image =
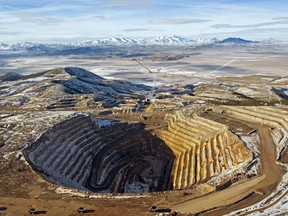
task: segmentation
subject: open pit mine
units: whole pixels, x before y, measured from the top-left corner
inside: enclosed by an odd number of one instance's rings
[[[157,191],[163,191],[167,189],[169,184],[170,172],[173,162],[174,156],[169,147],[160,139],[154,136],[145,130],[143,124],[139,123],[132,123],[130,124],[117,122],[107,119],[98,119],[92,116],[79,115],[75,117],[60,123],[54,126],[42,135],[38,140],[23,151],[26,159],[37,172],[50,182],[78,189],[102,193],[139,193]]]
[[[149,205],[151,211],[169,210],[171,215],[243,215],[283,215],[287,214],[288,186],[287,166],[288,162],[288,110],[287,91],[282,90],[284,80],[278,77],[228,78],[215,79],[211,82],[200,82],[194,85],[172,85],[152,87],[115,79],[107,79],[81,68],[65,67],[23,76],[11,73],[1,77],[0,90],[0,207],[14,215],[30,207],[44,209],[52,215],[62,214],[73,215],[73,211],[80,206],[101,211],[101,215],[149,215],[157,214],[148,211]],[[247,85],[242,79],[250,80]]]

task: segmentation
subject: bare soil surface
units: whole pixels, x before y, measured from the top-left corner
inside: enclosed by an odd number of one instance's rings
[[[116,201],[106,204],[101,201],[95,200],[70,200],[60,199],[56,200],[38,199],[11,198],[1,197],[1,205],[6,207],[8,210],[0,214],[13,216],[20,215],[28,215],[28,209],[32,207],[39,211],[46,211],[46,215],[56,216],[61,215],[67,215],[71,216],[80,214],[76,211],[79,207],[83,207],[87,209],[90,213],[86,213],[85,215],[122,215],[150,215],[145,205],[135,204],[131,201],[131,205],[127,203],[123,203],[120,201]]]

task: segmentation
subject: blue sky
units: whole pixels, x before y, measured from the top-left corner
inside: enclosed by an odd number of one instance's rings
[[[19,41],[46,42],[78,41],[90,39],[97,39],[115,37],[152,37],[174,35],[196,38],[215,38],[213,37],[223,38],[233,36],[259,40],[268,38],[283,39],[288,39],[288,0],[249,0],[244,0],[240,1],[232,0],[200,0],[202,1],[167,0],[75,0],[0,0],[0,42],[15,42]]]

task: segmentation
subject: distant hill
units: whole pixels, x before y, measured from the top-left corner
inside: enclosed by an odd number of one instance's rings
[[[82,68],[74,67],[65,67],[63,71],[73,76],[69,79],[62,80],[58,80],[55,82],[62,84],[65,88],[65,92],[71,94],[94,94],[98,96],[96,97],[103,98],[114,97],[120,94],[133,94],[139,92],[146,91],[150,91],[151,87],[145,85],[139,84],[134,84],[127,81],[119,80],[109,80],[95,74],[89,71]]]
[[[105,79],[85,69],[76,67],[66,67],[65,66],[64,71],[67,73],[73,76],[77,76],[76,77],[84,79],[84,78],[100,80],[101,80]]]
[[[242,44],[256,43],[253,41],[247,40],[240,38],[232,37],[228,37],[230,38],[227,38],[223,40],[218,42],[219,43],[221,44],[226,43]]]
[[[11,81],[15,81],[24,77],[23,75],[17,73],[11,72],[9,72],[1,76],[0,77],[0,81],[2,82]]]

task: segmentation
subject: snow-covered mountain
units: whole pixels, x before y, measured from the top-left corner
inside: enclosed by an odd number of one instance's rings
[[[12,50],[17,51],[21,50],[42,51],[47,51],[51,49],[63,49],[79,47],[96,47],[119,46],[174,46],[178,46],[197,45],[210,44],[219,41],[218,39],[201,39],[193,40],[193,39],[176,36],[161,36],[163,37],[147,38],[139,38],[117,37],[107,39],[95,40],[87,40],[79,42],[75,42],[60,44],[43,44],[27,42],[21,42],[9,45],[4,43],[0,43],[0,50]]]
[[[207,45],[210,46],[244,46],[273,45],[277,45],[282,44],[288,45],[287,41],[278,41],[271,39],[264,40],[259,42],[257,41],[245,40],[241,38],[232,38],[232,37],[221,40],[216,38],[208,39],[196,39],[187,38],[176,36],[161,36],[163,37],[147,38],[139,38],[117,37],[107,39],[95,40],[87,40],[79,42],[66,43],[58,44],[45,44],[26,42],[22,42],[11,44],[0,43],[0,52],[8,51],[15,52],[13,51],[22,52],[28,54],[41,54],[64,55],[68,55],[89,54],[98,53],[102,51],[102,49],[113,48],[118,48],[138,46],[190,46],[194,47]]]
[[[262,40],[261,43],[267,45],[288,45],[288,40],[284,40],[282,41],[276,40],[272,38],[267,38],[269,39]]]
[[[107,39],[97,40],[88,40],[80,42],[74,42],[66,44],[64,45],[73,46],[123,46],[133,46],[137,45],[140,46],[161,45],[183,45],[192,44],[196,41],[189,39],[176,36],[170,36],[166,37],[162,36],[164,37],[148,38],[138,38],[116,37]]]
[[[10,48],[10,46],[9,45],[4,43],[0,43],[0,50],[9,50]]]
[[[189,46],[202,45],[215,43],[219,41],[220,40],[215,38],[211,39],[206,39],[200,38],[196,40],[190,38],[186,38],[177,36],[161,36],[163,37],[147,38],[138,38],[116,37],[107,39],[97,40],[88,40],[80,42],[75,42],[64,44],[67,46],[83,47],[92,46],[146,46]]]
[[[0,51],[6,50],[15,51],[27,51],[45,52],[50,50],[52,48],[49,45],[37,43],[25,42],[17,42],[19,43],[11,44],[0,43]]]

